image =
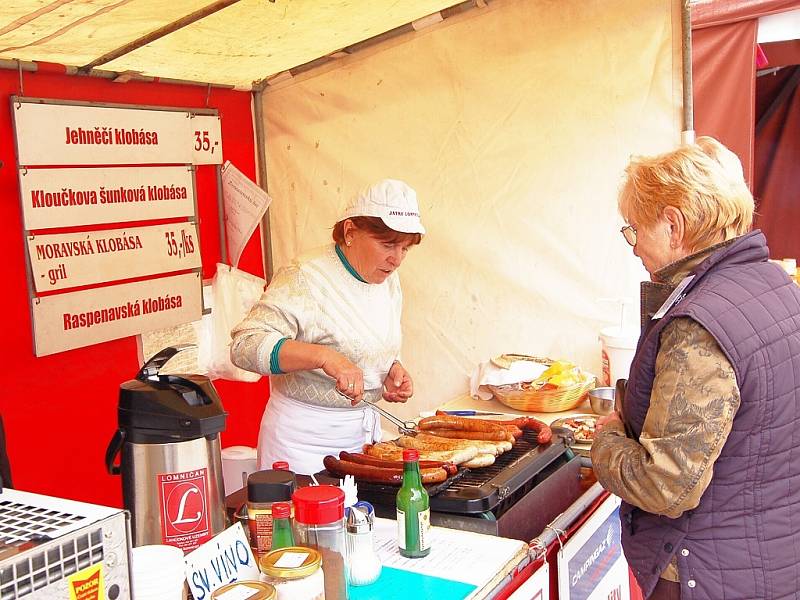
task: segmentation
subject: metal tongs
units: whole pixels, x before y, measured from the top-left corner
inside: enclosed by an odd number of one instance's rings
[[[418,432],[416,429],[417,424],[413,421],[404,421],[382,408],[375,403],[364,400],[362,402],[366,404],[384,417],[398,427],[398,431],[403,434],[412,436],[416,436]]]
[[[376,411],[397,427],[399,432],[406,435],[415,436],[417,435],[416,424],[414,421],[404,421],[379,406],[375,403],[363,399],[362,403],[367,405]],[[346,395],[337,388],[333,387],[337,394],[349,400],[353,399]]]

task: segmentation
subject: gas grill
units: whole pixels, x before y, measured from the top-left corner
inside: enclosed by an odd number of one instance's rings
[[[536,442],[536,432],[526,430],[510,451],[500,455],[492,466],[473,470],[466,469],[444,484],[428,486],[430,496],[431,522],[435,525],[528,541],[540,534],[543,528],[580,496],[580,457],[574,455],[561,437],[555,434],[550,444],[540,445]],[[395,499],[398,487],[358,481],[358,499],[370,501],[375,507],[377,516],[395,519]]]
[[[473,470],[465,469],[443,483],[426,486],[430,496],[431,522],[435,525],[528,541],[539,535],[546,525],[573,503],[581,495],[580,482],[580,457],[573,454],[564,439],[555,431],[551,444],[539,445],[536,441],[536,432],[526,430],[510,451],[500,455],[492,466]],[[377,516],[396,519],[395,504],[398,487],[358,481],[358,499],[370,501],[375,507]],[[241,489],[226,497],[226,507],[231,518],[246,500],[245,490]],[[338,484],[339,479],[323,471],[314,475],[320,483]],[[310,477],[298,474],[298,485],[309,485]]]

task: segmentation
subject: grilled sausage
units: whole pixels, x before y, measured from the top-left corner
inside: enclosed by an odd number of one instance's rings
[[[513,443],[516,439],[511,432],[507,431],[479,432],[458,430],[453,429],[426,429],[425,432],[440,437],[455,439],[474,440],[495,442],[500,441],[507,441]]]
[[[414,436],[402,436],[394,441],[395,443],[406,448],[414,448],[420,450],[431,450],[436,451],[462,449],[474,449],[476,453],[490,453],[494,455],[499,455],[502,451],[498,445],[503,443],[508,444],[508,442],[491,442],[476,440],[464,440],[444,438],[422,432]]]
[[[420,420],[418,425],[421,430],[430,429],[455,429],[467,431],[487,432],[496,431],[505,431],[500,424],[485,420],[466,418],[448,415],[435,415],[437,416],[426,417]]]
[[[464,467],[473,468],[480,468],[493,465],[495,461],[495,457],[490,454],[478,454],[477,456],[463,464]]]
[[[512,424],[507,424],[502,426],[510,433],[511,433],[514,438],[517,439],[523,435],[522,429],[516,425]]]
[[[339,476],[352,475],[355,479],[377,483],[383,483],[397,485],[402,484],[403,468],[384,468],[340,460],[328,454],[323,460],[324,467],[331,473]],[[440,483],[447,478],[447,472],[442,468],[420,469],[422,484]]]
[[[538,432],[537,443],[542,444],[549,443],[552,438],[552,432],[549,426],[537,419],[530,417],[521,417],[510,421],[494,421],[484,420],[484,422],[494,424],[500,424],[505,427],[512,426],[522,429],[527,429]]]
[[[476,448],[464,448],[466,449],[444,450],[420,450],[420,458],[426,460],[440,460],[450,462],[458,465],[474,457],[478,452]],[[363,447],[365,454],[388,460],[402,460],[402,448],[396,445],[385,443],[379,443],[372,445],[368,444]]]
[[[340,460],[385,468],[403,468],[403,460],[388,460],[375,457],[360,453],[350,453],[342,450],[339,454]],[[424,460],[420,460],[419,465],[421,469],[430,468],[444,468],[448,475],[455,475],[457,472],[457,466],[452,463],[442,461]]]
[[[552,431],[550,427],[543,422],[533,418],[529,418],[528,428],[537,432],[537,442],[540,444],[545,444],[550,442],[552,438]]]
[[[469,420],[483,422],[501,426],[516,439],[524,435],[522,430],[528,421],[528,417],[521,417],[511,420],[501,420],[474,418]],[[508,438],[500,437],[500,434],[493,431],[492,434],[499,437],[470,438],[473,439],[507,439],[514,442]],[[448,415],[445,411],[437,410],[435,415],[448,417],[453,415]],[[441,428],[436,428],[438,432],[436,435],[442,435]]]
[[[490,453],[495,455],[499,455],[511,449],[513,444],[506,440],[493,441],[489,440],[446,438],[435,435],[428,431],[418,432],[416,438],[422,441],[428,441],[436,443],[452,444],[455,443],[455,447],[469,447],[473,446],[477,448],[479,453]]]

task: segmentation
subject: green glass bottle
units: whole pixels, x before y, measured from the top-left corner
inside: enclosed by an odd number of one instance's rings
[[[272,541],[270,551],[295,545],[290,516],[291,512],[291,507],[289,503],[279,502],[272,505],[272,514],[273,524]]]
[[[403,482],[396,498],[397,519],[399,552],[402,556],[410,558],[418,558],[427,556],[430,552],[430,519],[429,496],[421,481],[419,466],[419,451],[412,449],[403,449]]]

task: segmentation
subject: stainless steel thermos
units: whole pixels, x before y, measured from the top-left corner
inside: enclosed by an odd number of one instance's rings
[[[120,387],[118,411],[118,427],[106,451],[106,466],[110,474],[122,474],[124,506],[132,513],[133,545],[170,544],[189,552],[226,528],[226,519],[219,433],[224,430],[227,415],[210,380],[202,375],[160,375],[160,368],[173,356],[186,347],[169,347],[154,355],[141,369],[134,379],[124,382]],[[120,465],[114,465],[115,457],[120,453]]]

